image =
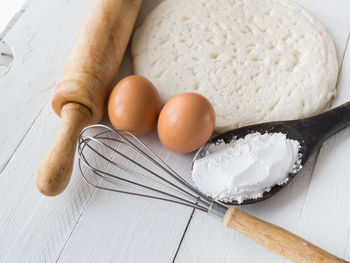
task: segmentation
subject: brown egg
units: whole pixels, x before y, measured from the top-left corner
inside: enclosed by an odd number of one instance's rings
[[[161,111],[158,121],[158,133],[160,140],[164,147],[165,147],[171,151],[178,153],[186,153],[191,152],[201,147],[210,137],[213,132],[215,125],[215,112],[210,102],[202,95],[195,93],[184,93],[174,97],[167,102]]]
[[[142,136],[151,130],[155,124],[160,110],[161,105],[159,95],[153,84],[147,79],[141,76],[135,75],[131,75],[121,80],[115,87],[111,93],[108,104],[108,112],[109,118],[113,126],[117,129],[123,129],[129,131],[137,136]]]

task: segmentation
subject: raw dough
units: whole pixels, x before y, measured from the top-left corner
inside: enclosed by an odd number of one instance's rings
[[[324,28],[317,20],[293,2],[282,0],[165,0],[152,11],[135,34],[132,45],[133,62],[134,72],[150,79],[158,89],[163,103],[179,93],[190,91],[197,92],[207,97],[212,103],[216,112],[216,131],[221,132],[234,128],[250,124],[269,121],[301,118],[319,113],[329,107],[331,100],[334,96],[338,69],[338,64],[333,41]]]

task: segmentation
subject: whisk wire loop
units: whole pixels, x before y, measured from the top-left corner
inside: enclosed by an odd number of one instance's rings
[[[196,198],[196,196],[183,189],[176,185],[171,182],[167,181],[162,177],[158,175],[151,170],[137,162],[136,162],[132,159],[124,154],[120,152],[115,150],[111,147],[105,143],[101,141],[89,136],[88,139],[93,140],[99,143],[115,152],[117,154],[143,169],[147,172],[158,178],[162,181],[166,181],[169,184],[175,188],[192,197]],[[104,156],[98,152],[89,145],[87,143],[87,146],[105,160],[110,162],[110,164],[114,165],[126,171],[137,174],[141,176],[143,176],[143,175],[132,170],[126,167],[116,163],[114,161],[110,160],[109,160]],[[149,177],[144,177],[148,180],[150,180],[154,181],[153,179]],[[108,137],[103,137],[105,138],[101,138],[99,139],[104,139]],[[117,140],[113,140],[115,141],[122,142],[118,140]]]
[[[124,130],[116,130],[104,125],[98,124],[84,128],[80,135],[78,146],[79,164],[79,168],[84,180],[93,187],[104,190],[167,201],[191,207],[207,212],[210,210],[214,201],[201,193],[176,172],[140,140],[131,133]],[[106,172],[114,167],[122,171],[121,175],[108,172]],[[137,160],[137,156],[146,161],[146,164]],[[125,174],[128,174],[134,177],[124,178]],[[154,168],[157,168],[161,173],[154,172]],[[100,180],[92,180],[93,175]],[[112,184],[113,187],[106,186],[106,183]],[[127,162],[133,167],[127,167]],[[111,156],[107,156],[107,152],[111,153]],[[146,184],[141,181],[146,179]],[[122,188],[127,186],[127,191]],[[142,172],[137,171],[136,168],[141,170]],[[87,134],[92,131],[92,135]],[[90,154],[86,154],[88,149]]]
[[[116,181],[112,179],[116,179],[119,180],[123,182],[132,184],[135,188],[139,187],[140,188],[144,188],[148,190],[154,191],[158,193],[172,197],[179,200],[178,204],[179,203],[187,205],[192,205],[187,200],[169,193],[145,185],[117,176],[111,174],[97,169],[91,166],[85,161],[87,160],[82,160],[82,161],[85,165],[89,165],[89,166],[92,171],[105,180],[114,184]],[[99,184],[95,187],[106,190],[111,190],[115,192],[126,193],[130,193],[132,192],[118,190],[100,186]],[[96,185],[92,184],[83,174],[84,179],[89,182],[89,184],[94,186]],[[144,197],[148,196],[149,197],[153,197],[143,194],[133,194],[136,195],[142,196]],[[196,204],[196,208],[200,209],[204,209],[204,207],[197,205]],[[170,201],[172,199],[159,198],[161,199]],[[131,188],[133,186],[127,185]],[[95,151],[98,155],[99,153]]]

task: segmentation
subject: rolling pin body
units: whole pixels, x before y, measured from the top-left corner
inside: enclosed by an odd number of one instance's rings
[[[37,176],[36,181],[39,190],[46,195],[56,195],[62,192],[68,184],[71,174],[76,144],[81,129],[86,125],[99,122],[103,116],[105,100],[112,83],[117,74],[142,2],[142,0],[94,0],[90,8],[82,30],[77,39],[52,99],[52,106],[57,115],[62,116],[66,112],[56,139],[40,165]]]

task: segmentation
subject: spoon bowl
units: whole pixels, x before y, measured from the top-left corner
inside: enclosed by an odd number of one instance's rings
[[[206,154],[209,146],[212,144],[222,140],[226,143],[242,138],[249,134],[257,132],[262,134],[269,133],[280,133],[285,134],[288,139],[297,140],[300,145],[299,153],[300,155],[300,165],[302,166],[306,163],[310,156],[323,142],[336,133],[350,125],[350,102],[349,102],[326,112],[312,117],[296,120],[270,122],[252,125],[235,129],[219,135],[211,139],[196,152],[192,163],[197,160],[203,158]],[[288,179],[283,184],[271,186],[271,190],[264,192],[260,198],[254,199],[247,199],[240,203],[236,201],[228,202],[222,202],[228,205],[235,205],[250,204],[264,200],[272,196],[289,183],[300,171],[298,168],[298,171],[289,173],[287,176]]]

